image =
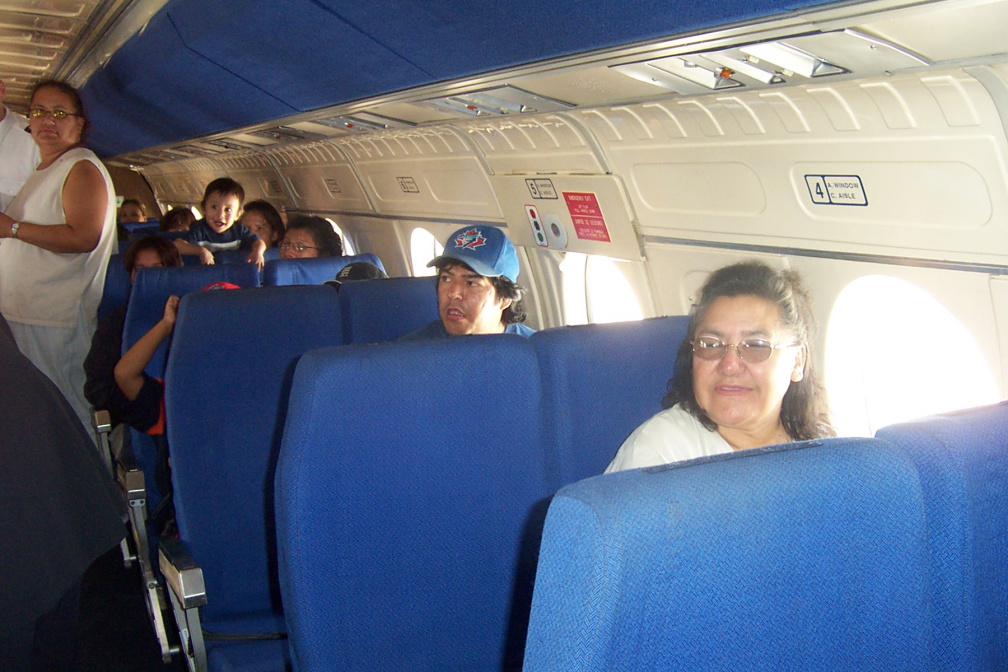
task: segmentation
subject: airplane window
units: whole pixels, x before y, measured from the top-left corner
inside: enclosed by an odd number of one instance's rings
[[[356,254],[355,247],[349,237],[342,232],[341,227],[334,221],[326,217],[326,221],[330,223],[334,230],[341,238],[343,247],[343,254],[347,256],[351,256]]]
[[[584,276],[585,280],[587,303],[587,311],[590,321],[596,323],[642,320],[643,313],[638,299],[621,267],[628,262],[619,262],[605,257],[589,256],[586,263]]]
[[[587,254],[567,252],[562,254],[563,258],[558,267],[561,273],[562,281],[564,325],[584,324],[588,323],[588,313],[586,295],[586,274]]]
[[[202,219],[203,217],[199,210],[194,206],[190,206],[190,208],[189,208],[196,220]]]
[[[414,277],[435,275],[435,269],[425,266],[429,261],[442,253],[444,248],[430,232],[418,226],[411,234],[411,263]]]
[[[1000,397],[997,382],[977,343],[962,323],[931,295],[907,281],[887,276],[867,276],[854,281],[841,292],[828,323],[824,372],[835,426],[839,435],[872,435],[880,427],[932,414],[998,402]]]

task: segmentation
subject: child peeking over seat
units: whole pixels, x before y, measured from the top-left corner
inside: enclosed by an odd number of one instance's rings
[[[229,178],[218,178],[208,184],[201,204],[204,218],[192,224],[185,238],[176,240],[175,244],[181,254],[199,256],[201,263],[205,265],[214,265],[213,252],[223,250],[249,250],[248,261],[257,265],[261,271],[264,264],[265,243],[243,225],[236,222],[241,212],[244,196],[244,190],[238,182]]]

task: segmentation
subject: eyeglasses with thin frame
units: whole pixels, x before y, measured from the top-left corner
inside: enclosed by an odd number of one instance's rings
[[[301,243],[293,243],[288,241],[280,242],[279,249],[284,250],[290,250],[292,249],[300,253],[306,250],[313,249],[317,251],[318,247],[314,246],[305,245]]]
[[[59,109],[49,110],[38,107],[29,109],[29,116],[33,119],[41,119],[46,117],[50,117],[55,121],[59,121],[67,117],[76,117],[81,115],[78,114]]]
[[[697,358],[707,361],[718,361],[724,357],[729,348],[735,348],[742,360],[748,363],[759,363],[768,360],[776,349],[801,345],[798,343],[792,342],[776,344],[761,338],[744,339],[735,344],[728,344],[713,336],[702,336],[694,339],[691,344],[693,353]]]

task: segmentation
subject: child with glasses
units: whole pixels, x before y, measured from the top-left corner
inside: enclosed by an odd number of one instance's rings
[[[281,259],[291,259],[342,256],[343,252],[341,239],[330,223],[321,217],[313,216],[299,216],[291,219],[288,223],[287,230],[279,246]]]
[[[777,271],[758,261],[734,264],[713,272],[701,290],[700,300],[691,317],[687,335],[678,352],[672,381],[662,405],[665,409],[636,429],[620,448],[605,472],[665,464],[707,455],[836,435],[831,425],[825,391],[812,367],[809,345],[816,327],[808,296],[796,272]]]

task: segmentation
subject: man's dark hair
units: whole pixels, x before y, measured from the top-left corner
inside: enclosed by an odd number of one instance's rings
[[[501,322],[505,325],[524,322],[528,318],[524,300],[525,289],[520,285],[503,276],[487,277],[491,283],[498,298],[511,299],[511,305],[502,312]],[[465,263],[451,258],[443,258],[434,265],[439,275],[443,271],[458,266],[476,272]]]

